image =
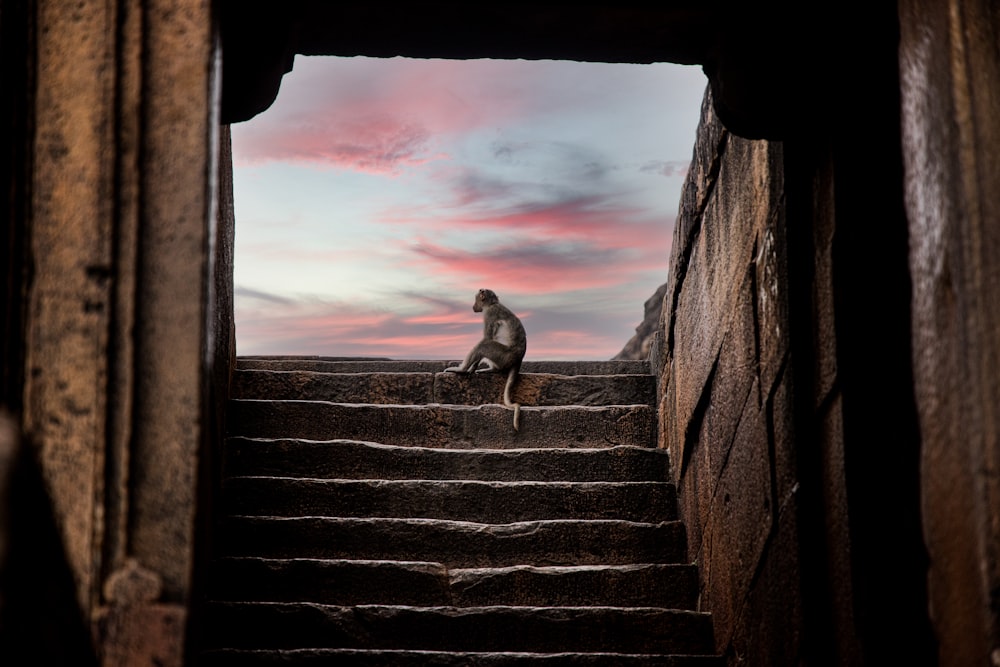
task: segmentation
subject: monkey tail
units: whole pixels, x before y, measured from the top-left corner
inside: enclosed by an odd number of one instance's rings
[[[515,431],[519,431],[519,420],[520,404],[511,401],[510,394],[512,388],[518,377],[518,370],[517,367],[509,369],[503,395],[504,406],[514,408],[513,426]]]

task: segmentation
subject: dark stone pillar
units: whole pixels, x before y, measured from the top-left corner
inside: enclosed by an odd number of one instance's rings
[[[989,0],[900,1],[900,54],[905,200],[911,240],[909,260],[913,284],[913,364],[922,443],[921,486],[924,531],[930,556],[929,583],[930,606],[942,667],[1000,664],[1000,288],[1000,124],[1000,8]]]
[[[19,516],[48,516],[52,536],[34,561],[12,559],[8,576],[27,575],[42,566],[46,581],[67,581],[65,596],[50,606],[67,610],[72,631],[56,620],[24,615],[40,636],[57,627],[62,637],[84,637],[103,664],[182,663],[194,563],[199,464],[211,441],[213,368],[229,369],[231,325],[218,324],[216,268],[231,280],[231,260],[217,261],[231,251],[231,242],[217,237],[215,176],[218,135],[218,65],[212,6],[209,0],[125,0],[97,3],[34,2],[2,4],[3,55],[14,55],[26,73],[16,75],[5,62],[4,81],[18,84],[5,91],[5,159],[23,152],[25,171],[5,173],[5,185],[12,184],[5,224],[24,263],[4,271],[19,305],[5,307],[4,333],[14,332],[4,351],[4,402],[17,408],[24,456],[39,481],[29,502],[19,504]],[[16,377],[23,379],[20,401],[9,398]],[[16,126],[30,132],[14,139],[8,131]],[[9,550],[15,554],[32,542],[21,540]],[[231,302],[222,301],[226,314],[231,317]],[[215,336],[227,336],[220,351]]]

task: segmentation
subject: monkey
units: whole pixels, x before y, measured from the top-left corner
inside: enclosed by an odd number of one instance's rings
[[[446,372],[466,373],[491,371],[506,372],[507,376],[502,398],[504,406],[514,409],[513,424],[515,431],[519,430],[519,416],[520,404],[511,401],[510,393],[519,376],[522,361],[526,351],[526,333],[521,321],[515,314],[501,303],[495,293],[488,289],[480,289],[476,295],[473,307],[474,312],[483,312],[484,336],[472,349],[460,365],[446,368]],[[477,368],[482,361],[488,365],[482,369]]]

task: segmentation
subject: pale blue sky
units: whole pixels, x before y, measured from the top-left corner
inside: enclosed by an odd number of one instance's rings
[[[236,217],[236,299],[237,347],[239,354],[305,354],[460,359],[478,337],[482,324],[470,307],[476,290],[489,287],[523,319],[529,338],[527,359],[604,359],[620,351],[641,319],[643,302],[664,282],[680,190],[691,155],[706,80],[699,68],[670,65],[622,65],[545,61],[463,61],[298,57],[270,110],[233,128]]]

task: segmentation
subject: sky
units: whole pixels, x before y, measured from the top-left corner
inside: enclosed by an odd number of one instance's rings
[[[236,226],[234,279],[237,352],[241,355],[276,354],[460,360],[482,335],[482,318],[471,307],[478,289],[489,288],[521,318],[528,335],[527,360],[607,360],[620,351],[643,318],[643,303],[667,278],[669,252],[682,184],[691,158],[706,79],[699,67],[512,60],[425,60],[297,56],[272,107],[252,119],[232,126]]]

